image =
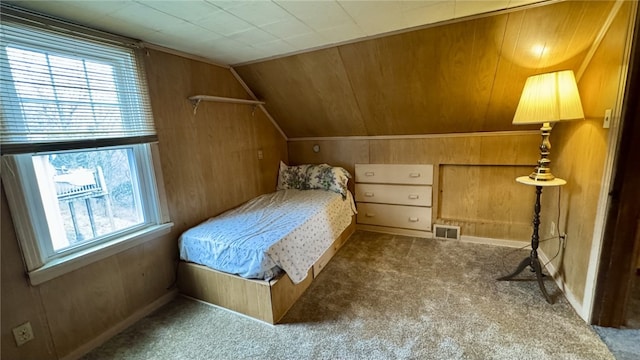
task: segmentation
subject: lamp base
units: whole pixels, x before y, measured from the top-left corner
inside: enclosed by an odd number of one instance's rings
[[[555,179],[555,176],[551,173],[550,168],[546,167],[536,167],[535,169],[529,176],[532,180],[539,181],[549,181]]]
[[[548,181],[552,180],[556,177],[551,173],[550,166],[549,166],[551,161],[548,158],[550,153],[551,145],[549,139],[551,131],[551,126],[549,122],[545,122],[541,128],[542,141],[540,147],[540,158],[538,161],[538,165],[535,169],[528,177],[532,179],[538,181]]]

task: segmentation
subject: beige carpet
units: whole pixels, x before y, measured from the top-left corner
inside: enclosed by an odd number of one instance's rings
[[[612,355],[594,331],[578,317],[550,280],[546,283],[557,302],[553,305],[546,304],[534,281],[496,282],[495,278],[511,272],[528,252],[492,246],[387,235],[357,231],[286,316],[283,324],[272,326],[184,298],[178,298],[154,314],[142,320],[88,355],[85,359],[613,359]]]

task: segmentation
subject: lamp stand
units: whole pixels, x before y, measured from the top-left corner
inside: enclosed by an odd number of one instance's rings
[[[551,304],[553,303],[544,285],[543,278],[545,276],[542,272],[542,267],[539,260],[537,251],[539,244],[539,236],[540,214],[541,207],[540,200],[543,186],[560,186],[566,184],[565,180],[557,178],[550,180],[541,181],[539,180],[533,180],[529,177],[523,176],[516,179],[517,182],[527,185],[531,185],[536,187],[536,201],[534,206],[533,231],[531,238],[531,251],[529,257],[522,260],[514,272],[510,274],[496,279],[499,281],[509,281],[519,274],[529,265],[531,272],[534,272],[540,289],[547,302]]]
[[[530,179],[544,181],[552,180],[556,177],[551,173],[550,166],[549,166],[551,161],[548,158],[550,153],[551,147],[550,141],[549,139],[552,127],[549,122],[544,122],[541,128],[542,141],[540,147],[540,158],[538,161],[538,165],[535,169],[529,176]]]

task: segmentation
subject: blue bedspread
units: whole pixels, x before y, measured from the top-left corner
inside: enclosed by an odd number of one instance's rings
[[[179,239],[180,259],[207,266],[214,269],[248,278],[263,279],[267,280],[273,277],[282,269],[287,273],[293,282],[297,284],[303,280],[312,266],[346,227],[350,224],[355,210],[351,193],[345,201],[340,194],[323,190],[290,190],[279,191],[257,197],[238,207],[206,221],[184,232]]]

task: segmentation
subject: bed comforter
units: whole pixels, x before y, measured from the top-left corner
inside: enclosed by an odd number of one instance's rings
[[[299,190],[289,189],[259,196],[238,207],[206,221],[186,231],[179,239],[180,259],[243,277],[268,280],[277,275],[280,270],[284,270],[296,285],[306,278],[308,271],[339,235],[349,226],[356,211],[351,192],[345,200],[340,194],[324,190]]]

